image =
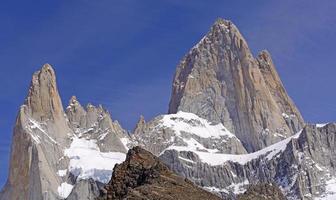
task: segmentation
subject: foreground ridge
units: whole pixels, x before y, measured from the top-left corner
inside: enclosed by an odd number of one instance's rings
[[[186,179],[178,176],[168,169],[166,165],[162,163],[159,159],[149,152],[139,147],[131,148],[127,154],[126,161],[119,165],[116,165],[114,169],[111,181],[107,184],[106,189],[105,196],[100,199],[112,200],[127,199],[154,199],[169,200],[173,199],[180,200],[201,200],[205,199],[214,200],[219,200],[220,198],[198,187]]]

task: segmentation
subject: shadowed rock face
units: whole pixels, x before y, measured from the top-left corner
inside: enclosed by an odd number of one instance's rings
[[[169,106],[169,113],[174,113],[181,111],[194,113],[201,117],[216,123],[220,122],[240,139],[249,152],[255,151],[288,137],[299,130],[302,126],[304,122],[299,112],[292,101],[288,96],[279,78],[269,54],[265,51],[261,52],[257,59],[253,58],[246,42],[234,24],[229,21],[218,19],[211,28],[210,32],[194,47],[190,51],[182,60],[177,68],[173,82],[172,93]]]
[[[159,159],[149,152],[139,147],[135,147],[129,151],[126,160],[124,163],[115,166],[111,180],[106,187],[105,195],[101,199],[117,200],[122,199],[131,199],[136,200],[141,199],[156,200],[154,199],[169,200],[199,200],[208,199],[219,200],[220,198],[196,186],[192,183],[184,178],[178,176],[168,169]]]

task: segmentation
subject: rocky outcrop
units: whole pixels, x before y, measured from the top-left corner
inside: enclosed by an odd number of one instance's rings
[[[107,152],[111,151],[116,152],[127,152],[126,146],[122,143],[121,138],[128,138],[127,130],[126,132],[117,121],[113,121],[108,111],[106,110],[100,105],[97,107],[91,104],[88,104],[85,110],[74,95],[70,100],[69,105],[66,110],[67,115],[71,126],[74,132],[80,137],[84,137],[88,139],[93,139],[98,141],[98,146],[102,152]]]
[[[281,190],[279,188],[272,184],[257,184],[259,185],[254,185],[250,186],[244,194],[238,195],[238,200],[286,200],[285,196],[283,195]]]
[[[115,166],[111,180],[107,186],[104,196],[100,199],[109,199],[113,200],[130,199],[128,200],[147,199],[153,200],[155,199],[170,200],[174,199],[179,200],[196,200],[211,199],[215,200],[220,198],[196,186],[191,182],[183,178],[178,176],[168,169],[159,159],[149,152],[144,150],[139,147],[135,147],[129,151],[126,160],[124,163]]]
[[[256,60],[251,53],[245,40],[233,23],[219,18],[211,28],[210,32],[194,47],[190,51],[182,60],[177,68],[173,82],[172,94],[169,106],[169,113],[174,113],[181,111],[194,113],[203,118],[215,123],[221,123],[239,138],[249,152],[253,152],[290,136],[300,130],[303,124],[303,120],[299,112],[287,94],[277,74],[272,61],[268,53],[262,52]]]

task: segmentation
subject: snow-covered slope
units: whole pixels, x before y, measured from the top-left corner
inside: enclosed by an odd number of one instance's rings
[[[215,124],[209,122],[192,113],[179,112],[176,114],[162,115],[155,118],[147,123],[139,122],[132,136],[133,144],[142,146],[156,155],[159,155],[168,148],[177,147],[199,150],[199,151],[238,154],[246,153],[246,151],[238,138],[228,131],[221,123]]]
[[[303,130],[291,137],[256,152],[247,154],[236,155],[219,153],[200,148],[196,149],[193,145],[183,146],[174,145],[167,148],[159,157],[172,169],[179,174],[188,178],[210,191],[219,193],[224,197],[232,197],[240,193],[244,192],[248,185],[259,183],[275,183],[286,195],[287,199],[332,199],[335,194],[334,182],[336,175],[335,163],[336,151],[336,124],[331,123],[323,126],[317,125],[307,125]]]
[[[68,170],[72,175],[76,176],[78,180],[83,179],[87,179],[91,178],[96,181],[103,183],[107,183],[110,179],[112,174],[112,170],[115,164],[123,162],[125,159],[126,154],[119,152],[101,152],[95,140],[73,137],[72,142],[69,148],[65,149],[65,154],[70,160]]]
[[[243,165],[249,162],[254,159],[258,159],[260,157],[266,157],[266,159],[271,160],[275,156],[282,152],[286,149],[287,145],[292,139],[296,139],[300,136],[301,130],[300,132],[288,138],[281,141],[270,146],[255,152],[247,154],[228,154],[220,153],[217,151],[210,150],[205,148],[194,140],[189,140],[188,145],[186,146],[178,146],[172,145],[165,150],[175,150],[179,152],[192,152],[196,154],[202,162],[213,166],[218,165],[222,165],[228,162],[235,162]]]
[[[235,138],[237,137],[227,130],[221,123],[213,124],[204,119],[200,118],[196,114],[179,111],[177,114],[173,114],[165,115],[163,117],[159,122],[158,127],[163,128],[169,128],[173,130],[176,134],[176,136],[180,136],[184,133],[189,133],[202,138],[221,138],[225,137],[230,138]]]
[[[92,179],[95,181],[106,184],[110,180],[112,175],[112,171],[115,165],[123,162],[126,158],[126,154],[121,152],[101,152],[97,144],[97,141],[93,139],[80,138],[74,134],[70,147],[64,150],[64,156],[60,159],[69,159],[69,163],[67,168],[63,169],[59,169],[57,174],[62,177],[66,176],[68,173],[68,176],[74,176],[76,180],[74,183],[63,182],[58,188],[58,192],[61,197],[66,198],[70,193],[75,184],[81,180],[85,180]]]

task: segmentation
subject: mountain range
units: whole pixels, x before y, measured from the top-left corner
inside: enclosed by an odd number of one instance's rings
[[[277,72],[269,52],[264,50],[254,57],[241,33],[231,21],[218,18],[209,31],[182,59],[177,67],[173,80],[171,97],[168,112],[147,121],[141,116],[133,131],[125,131],[118,122],[112,119],[109,113],[103,106],[89,104],[83,107],[75,95],[70,99],[67,108],[63,106],[57,87],[56,73],[50,64],[46,64],[38,71],[34,73],[26,99],[18,112],[13,134],[8,180],[0,194],[0,200],[6,200],[113,199],[178,199],[176,192],[186,195],[183,199],[260,199],[258,195],[263,193],[272,195],[267,199],[336,199],[336,157],[335,150],[336,123],[322,124],[309,124],[305,122],[297,107],[287,93]]]

